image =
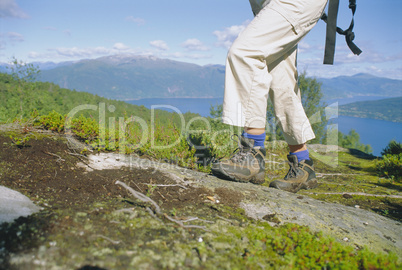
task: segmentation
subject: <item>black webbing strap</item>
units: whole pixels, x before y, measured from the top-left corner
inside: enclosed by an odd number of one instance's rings
[[[326,38],[325,50],[324,59],[324,64],[328,64],[332,65],[334,61],[335,48],[336,38],[336,33],[340,34],[345,36],[346,43],[352,52],[356,55],[360,55],[362,51],[353,43],[355,36],[353,32],[354,22],[354,16],[356,9],[356,0],[349,0],[349,7],[352,12],[352,18],[351,23],[348,29],[344,30],[336,26],[337,24],[337,17],[339,6],[339,0],[330,0],[328,8],[328,16],[324,13],[321,19],[327,23]]]

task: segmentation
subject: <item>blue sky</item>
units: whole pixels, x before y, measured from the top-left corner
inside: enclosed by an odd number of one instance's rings
[[[253,18],[248,0],[207,0],[195,1],[173,0],[38,0],[0,0],[0,62],[8,62],[14,57],[25,62],[48,61],[58,62],[93,58],[121,53],[149,55],[203,65],[210,64],[224,64],[228,48],[237,35]],[[357,0],[357,11],[355,22],[356,43],[364,52],[359,56],[353,56],[346,46],[342,36],[338,36],[335,66],[326,66],[322,64],[325,39],[325,24],[321,21],[300,44],[298,61],[299,69],[304,70],[311,76],[322,77],[333,77],[341,75],[351,75],[362,72],[402,80],[402,0]],[[349,25],[351,16],[348,6],[348,0],[341,0],[338,25],[345,29]]]

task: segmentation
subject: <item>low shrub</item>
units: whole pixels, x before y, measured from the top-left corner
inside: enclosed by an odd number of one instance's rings
[[[392,140],[383,150],[381,153],[382,156],[389,155],[397,155],[402,153],[402,144],[397,142],[394,140]]]
[[[376,167],[380,175],[380,176],[384,176],[398,182],[401,182],[402,178],[402,153],[401,153],[397,155],[386,154],[381,160],[380,160],[376,162]]]

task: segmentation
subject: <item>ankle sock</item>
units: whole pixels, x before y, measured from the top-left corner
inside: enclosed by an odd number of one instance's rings
[[[296,155],[297,158],[300,163],[303,160],[310,160],[309,155],[309,151],[307,150],[303,150],[305,151],[301,151],[294,153],[290,152],[290,155]]]
[[[253,139],[254,141],[254,147],[259,147],[264,148],[264,143],[266,135],[266,133],[265,132],[259,135],[255,135],[249,134],[243,131],[242,136],[246,138]]]

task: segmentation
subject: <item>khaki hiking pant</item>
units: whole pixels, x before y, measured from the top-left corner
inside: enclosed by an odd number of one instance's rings
[[[313,27],[322,15],[328,0],[271,0],[265,7],[261,9],[252,21],[233,43],[228,53],[226,65],[225,90],[223,106],[223,122],[235,126],[254,128],[266,128],[266,119],[267,101],[268,95],[274,106],[274,113],[288,144],[293,145],[302,144],[316,137],[302,106],[300,92],[297,83],[297,44]]]

